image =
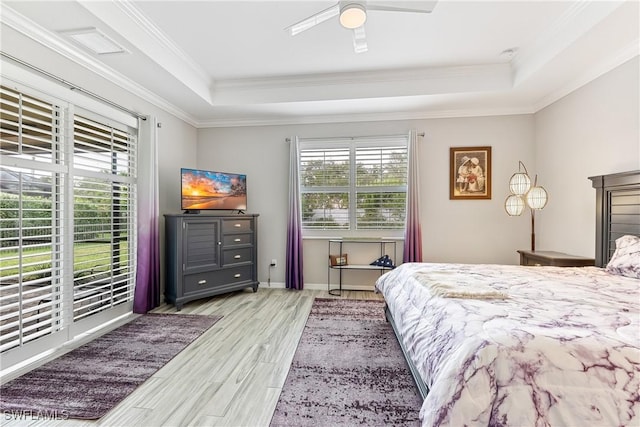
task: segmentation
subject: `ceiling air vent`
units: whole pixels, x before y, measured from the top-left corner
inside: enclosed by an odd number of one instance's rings
[[[99,55],[121,53],[126,53],[127,51],[124,47],[120,45],[96,28],[85,28],[76,30],[64,31],[62,34],[72,39],[76,43],[88,49],[92,52]]]

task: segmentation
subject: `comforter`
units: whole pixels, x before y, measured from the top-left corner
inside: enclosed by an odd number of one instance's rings
[[[423,426],[640,426],[640,280],[613,275],[595,267],[573,268],[484,265],[407,263],[380,277],[375,286],[383,295],[407,353],[429,390],[420,412]]]

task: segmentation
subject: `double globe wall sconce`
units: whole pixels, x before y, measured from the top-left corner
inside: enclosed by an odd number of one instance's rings
[[[535,252],[535,210],[541,210],[546,206],[548,199],[548,193],[543,187],[537,185],[537,174],[534,179],[533,186],[527,170],[523,163],[519,160],[519,168],[518,172],[513,174],[509,182],[509,186],[511,194],[505,199],[505,210],[509,216],[519,216],[524,212],[525,207],[529,207],[531,211],[531,250]]]

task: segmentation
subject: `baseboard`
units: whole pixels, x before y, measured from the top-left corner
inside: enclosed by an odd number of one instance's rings
[[[284,282],[271,282],[270,284],[266,282],[260,282],[260,283],[259,287],[266,288],[284,288],[286,287]]]
[[[375,291],[375,287],[372,285],[343,285],[342,290],[347,291],[351,290],[364,291]],[[310,290],[327,291],[327,283],[304,283],[304,290]],[[267,288],[282,289],[286,288],[285,282],[271,282],[270,286],[264,282],[260,282],[260,287]],[[332,285],[333,290],[338,285]]]

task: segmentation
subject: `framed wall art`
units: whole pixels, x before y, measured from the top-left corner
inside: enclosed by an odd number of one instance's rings
[[[450,200],[471,199],[491,199],[491,147],[485,146],[477,147],[450,147]]]

